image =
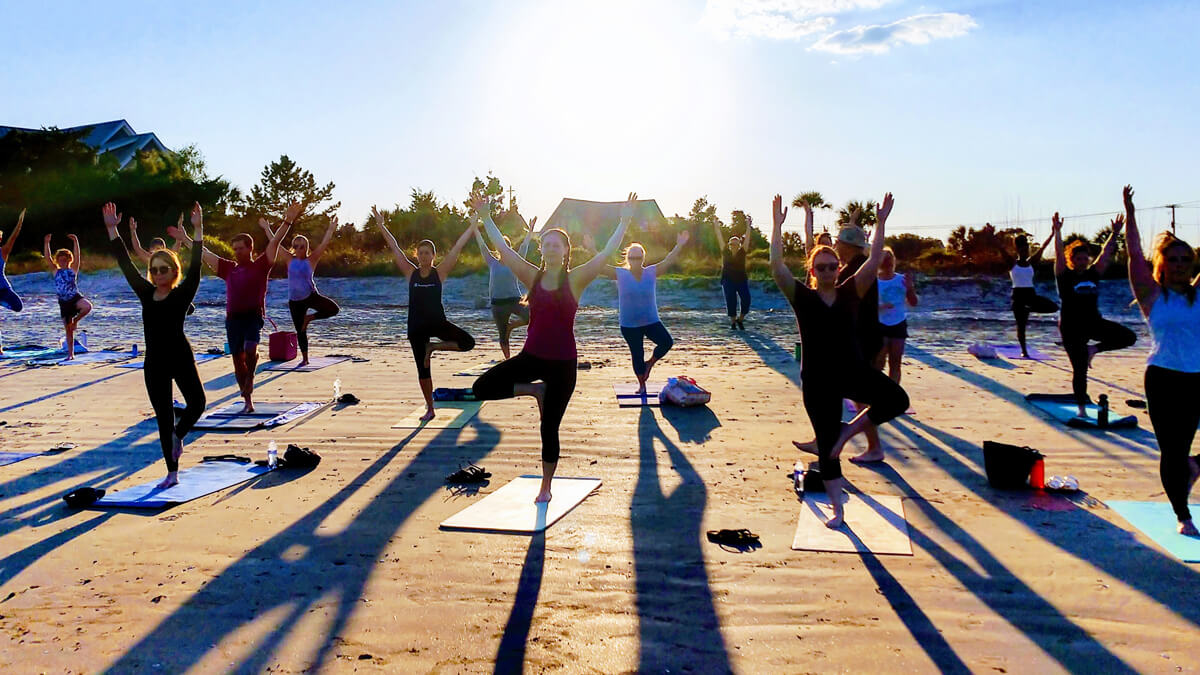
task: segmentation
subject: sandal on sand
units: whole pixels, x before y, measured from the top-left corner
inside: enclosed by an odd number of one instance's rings
[[[106,491],[102,489],[87,487],[80,487],[63,496],[63,500],[69,506],[73,508],[83,508],[89,506],[104,496]]]
[[[446,477],[446,482],[453,484],[473,484],[486,482],[492,475],[483,468],[472,463],[467,466],[459,469]]]
[[[206,462],[231,461],[245,464],[253,461],[248,457],[231,454],[224,454],[222,455],[218,455],[204,456],[201,461]]]
[[[723,548],[730,547],[743,551],[760,547],[761,545],[758,535],[747,529],[722,529],[708,531],[706,535],[708,540],[719,545]]]

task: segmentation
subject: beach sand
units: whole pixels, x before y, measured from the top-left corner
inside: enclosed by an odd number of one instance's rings
[[[774,340],[753,330],[704,341],[682,339],[655,375],[690,374],[715,393],[707,409],[618,409],[610,384],[629,379],[627,353],[613,330],[580,337],[582,358],[597,365],[583,372],[564,422],[560,475],[602,478],[601,489],[541,536],[440,531],[439,522],[522,474],[540,472],[537,412],[530,399],[488,403],[464,429],[407,431],[388,428],[421,402],[407,345],[352,350],[370,362],[346,363],[313,373],[259,373],[258,401],[326,399],[335,377],[363,403],[330,409],[298,424],[250,433],[198,433],[190,438],[184,468],[208,454],[237,453],[262,458],[269,439],[311,447],[323,457],[320,467],[303,474],[281,472],[168,509],[140,512],[67,509],[59,497],[79,485],[120,488],[160,478],[163,466],[140,371],[104,366],[0,370],[0,450],[40,452],[63,440],[79,447],[0,468],[0,672],[545,672],[1120,672],[1194,672],[1200,668],[1200,570],[1172,558],[1103,504],[1109,499],[1163,500],[1156,447],[1144,411],[1137,431],[1102,433],[1067,430],[1023,403],[1023,393],[1070,391],[1062,349],[1038,345],[1057,358],[1051,363],[980,361],[960,350],[923,348],[918,336],[910,344],[903,382],[918,411],[881,430],[891,450],[886,465],[844,468],[855,492],[904,497],[914,556],[879,556],[790,550],[800,508],[787,474],[798,456],[788,441],[811,437],[786,336]],[[990,439],[1036,447],[1046,454],[1046,474],[1075,474],[1084,492],[1071,499],[988,488],[979,444]],[[1116,409],[1141,395],[1145,347],[1096,358],[1091,393],[1108,393]],[[434,356],[435,386],[470,386],[471,379],[448,374],[500,355],[486,335],[474,353]],[[200,365],[211,407],[237,398],[228,359]],[[495,474],[477,494],[452,495],[443,476],[471,460]],[[705,530],[746,527],[761,535],[762,548],[740,554],[705,541]]]

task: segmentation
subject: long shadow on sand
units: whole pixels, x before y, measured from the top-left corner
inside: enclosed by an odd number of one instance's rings
[[[788,351],[773,340],[756,332],[741,331],[739,335],[756,353],[764,364],[783,375],[799,388],[801,384],[801,377],[800,364],[795,361],[794,354]]]
[[[271,615],[275,626],[238,660],[221,664],[226,672],[263,672],[288,635],[314,607],[331,605],[331,617],[322,638],[312,647],[312,671],[330,668],[335,646],[360,600],[365,584],[396,532],[421,504],[444,489],[442,477],[456,462],[479,461],[493,449],[498,435],[491,426],[475,421],[475,426],[493,430],[469,445],[458,446],[459,429],[445,429],[435,435],[340,532],[328,534],[319,531],[323,522],[397,458],[406,445],[421,431],[415,430],[375,460],[335,495],[228,566],[110,666],[107,672],[122,673],[161,668],[163,672],[180,672],[197,667],[228,636]],[[288,551],[300,551],[299,556],[283,556]],[[262,591],[268,584],[274,592]]]
[[[493,668],[493,673],[521,673],[524,669],[525,656],[543,576],[545,557],[545,531],[534,534],[531,538],[514,598],[513,606],[503,632],[499,645]]]
[[[680,450],[660,429],[652,408],[642,407],[638,425],[639,455],[639,477],[632,497],[631,520],[640,640],[639,672],[669,672],[687,664],[698,672],[727,672],[732,670],[722,634],[705,565],[701,528],[707,497],[706,485]],[[683,482],[667,495],[662,484],[656,442],[664,448],[671,467],[678,473]]]
[[[111,374],[94,380],[90,380],[64,389],[0,408],[0,413],[8,412],[23,407],[54,398],[72,393],[130,373],[131,371],[126,370],[124,371]]]

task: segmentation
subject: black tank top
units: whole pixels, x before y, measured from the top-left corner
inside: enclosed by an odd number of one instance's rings
[[[721,271],[722,279],[735,283],[741,283],[747,281],[746,264],[746,252],[744,248],[738,250],[737,253],[732,253],[727,247],[722,249],[722,269]]]
[[[440,276],[436,269],[432,269],[430,275],[426,277],[421,277],[419,269],[413,271],[409,277],[409,300],[408,327],[426,327],[439,324],[446,319],[442,302],[442,285]]]

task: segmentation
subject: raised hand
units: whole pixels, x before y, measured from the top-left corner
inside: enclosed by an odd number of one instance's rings
[[[882,222],[886,221],[894,205],[894,200],[891,192],[885,194],[882,204],[877,206],[876,216],[878,222]]]
[[[535,216],[527,223],[526,228],[528,232],[534,232],[535,225],[539,217]]]
[[[371,208],[371,215],[377,226],[384,229],[385,223],[385,219],[384,214],[378,211],[377,207],[373,205]]]
[[[195,202],[191,211],[190,221],[196,231],[199,231],[202,226],[202,209],[198,201]],[[173,235],[172,236],[177,239],[181,239],[180,237]],[[182,224],[182,213],[180,219],[180,225]],[[179,230],[182,231],[181,226]]]
[[[1052,219],[1052,230],[1056,232],[1061,231],[1062,226],[1063,222],[1059,214],[1059,212],[1055,212]]]
[[[676,242],[677,246],[681,246],[686,244],[690,238],[690,233],[686,230],[682,230],[677,236]]]
[[[772,204],[773,222],[776,227],[780,227],[785,221],[788,209],[783,206],[783,200],[781,195],[777,194],[773,199]]]
[[[181,228],[183,227],[184,219],[184,214],[182,211],[179,215],[176,225],[177,228]]]
[[[1118,214],[1110,223],[1111,228],[1114,236],[1120,233],[1125,224],[1125,218],[1124,214]]]
[[[77,245],[78,243],[78,236],[72,233],[70,233],[66,235],[73,243]]]
[[[52,235],[50,234],[46,234],[44,238],[44,242],[46,246],[49,246],[49,244],[51,240]]]
[[[284,223],[290,224],[294,224],[301,213],[303,209],[303,205],[297,202],[291,202],[287,208],[283,219]]]
[[[129,221],[128,225],[131,231],[136,231],[137,229],[137,225],[136,221],[132,216]]]
[[[862,212],[861,208],[857,208],[850,214],[849,225],[852,226],[857,226],[860,217]]]
[[[122,214],[118,213],[114,202],[108,202],[102,208],[103,221],[106,227],[111,230],[115,229],[122,219]],[[136,226],[131,218],[131,226],[136,230]],[[51,235],[46,235],[47,242]]]
[[[268,237],[272,235],[270,231],[269,222],[265,218],[261,217],[258,220],[258,226],[266,232]]]
[[[631,191],[623,204],[620,211],[620,220],[628,223],[632,221],[635,209],[635,204],[637,200],[637,194]]]
[[[1134,208],[1133,199],[1134,191],[1131,185],[1126,185],[1123,189],[1123,197],[1124,205],[1127,211],[1132,211]]]
[[[339,221],[336,214],[330,218],[329,228],[336,231]]]

